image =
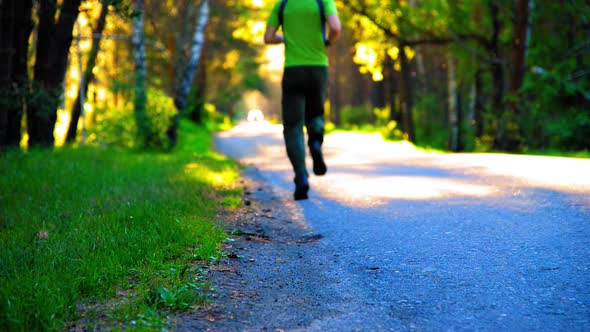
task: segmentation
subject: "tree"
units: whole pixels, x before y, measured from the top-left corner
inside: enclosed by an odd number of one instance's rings
[[[537,2],[530,16],[530,36],[523,87],[519,93],[520,109],[519,115],[522,120],[520,130],[527,147],[531,149],[556,149],[579,150],[590,149],[590,85],[588,65],[590,61],[590,41],[588,43],[590,8],[585,0],[566,0],[568,1]]]
[[[94,80],[94,74],[93,70],[95,66],[97,57],[100,49],[100,43],[102,39],[102,35],[106,22],[107,15],[109,11],[108,6],[108,2],[105,0],[101,0],[101,9],[96,26],[93,28],[91,37],[93,41],[92,47],[89,54],[85,69],[82,75],[81,87],[70,112],[71,116],[66,138],[66,142],[72,143],[71,142],[75,141],[77,132],[78,122],[84,106],[81,99],[86,99],[89,84]]]
[[[21,138],[21,123],[26,95],[28,94],[29,82],[27,71],[27,61],[28,39],[33,27],[32,16],[33,0],[2,0],[0,4],[0,47],[0,150],[7,148],[18,148]]]
[[[207,91],[207,83],[208,79],[207,70],[207,48],[206,46],[207,40],[205,40],[201,57],[196,73],[196,77],[193,86],[192,105],[188,100],[183,113],[193,122],[199,124],[203,123],[204,114],[207,97],[206,93]]]
[[[378,28],[387,39],[396,43],[400,48],[415,47],[422,45],[438,45],[455,44],[464,49],[466,55],[474,55],[478,61],[488,65],[491,76],[491,106],[493,117],[488,132],[494,136],[494,146],[499,149],[512,151],[518,149],[518,124],[515,119],[518,115],[518,107],[507,107],[506,98],[506,68],[510,68],[511,89],[520,89],[524,75],[524,54],[526,54],[526,30],[528,19],[528,1],[517,1],[516,11],[511,11],[505,0],[472,0],[460,2],[442,1],[422,1],[418,7],[413,1],[396,3],[371,0],[358,0],[345,2],[343,6],[356,15],[364,18],[365,26],[367,22]],[[402,128],[409,137],[412,132],[412,80],[408,77],[409,65],[401,52],[399,58],[401,74],[399,82],[402,117]],[[513,26],[518,27],[514,32],[514,42],[512,47],[507,46],[503,37]],[[477,70],[470,80],[479,82],[475,85],[479,89],[482,77]],[[484,127],[482,122],[476,122],[478,135]],[[506,18],[514,14],[514,24],[510,25]],[[480,113],[474,114],[479,121],[483,118]],[[481,98],[481,93],[473,93],[474,97]],[[483,99],[479,99],[474,103],[479,106]],[[481,112],[482,107],[478,107],[476,111]],[[483,24],[478,23],[483,16]],[[511,60],[507,56],[512,55]]]
[[[400,101],[401,117],[402,129],[404,132],[404,138],[412,142],[416,142],[415,130],[414,129],[413,106],[413,93],[411,75],[411,71],[408,57],[406,53],[406,48],[409,46],[404,43],[400,43],[400,52],[401,72],[399,84],[400,88]]]
[[[207,102],[215,105],[219,113],[230,118],[236,118],[243,111],[241,102],[245,93],[254,90],[262,92],[271,100],[277,100],[275,104],[270,100],[270,105],[280,105],[277,97],[279,93],[270,78],[273,74],[268,75],[264,53],[267,49],[263,46],[262,39],[264,23],[269,7],[273,4],[269,1],[259,2],[248,0],[241,0],[225,3],[218,1],[211,2],[211,16],[207,33]],[[277,108],[272,107],[264,110],[269,119],[280,113]],[[228,16],[236,19],[227,20]]]
[[[448,71],[447,80],[448,78],[448,114],[450,134],[449,137],[449,143],[448,147],[450,151],[457,152],[461,151],[463,149],[462,144],[461,131],[462,133],[461,122],[461,111],[459,103],[458,86],[456,71],[456,60],[449,51],[448,58],[448,63],[447,67]]]
[[[353,113],[368,123],[387,124],[390,137],[401,137],[452,149],[491,148],[510,151],[532,147],[584,147],[588,145],[590,116],[587,111],[590,86],[587,80],[589,9],[584,0],[566,0],[534,6],[532,0],[425,0],[421,1],[337,0],[339,10],[348,26],[340,43],[330,50],[330,117],[335,123]],[[265,113],[277,116],[279,91],[274,80],[277,72],[258,66],[279,54],[266,51],[259,41],[271,3],[246,0],[208,2],[210,9],[201,37],[196,38],[204,1],[179,0],[173,1],[138,0],[130,3],[143,5],[140,15],[110,15],[102,45],[110,51],[98,54],[98,39],[86,55],[82,91],[89,90],[96,99],[90,122],[125,120],[123,128],[129,131],[137,128],[144,145],[154,140],[165,144],[167,133],[172,144],[176,139],[179,116],[185,115],[199,122],[205,108],[233,117],[243,110],[242,96],[253,90],[267,96],[261,105],[272,105]],[[52,146],[56,114],[60,104],[72,109],[68,141],[74,140],[82,103],[75,94],[78,77],[64,77],[71,42],[71,33],[81,0],[39,1],[38,38],[29,38],[32,25],[32,1],[1,0],[0,5],[0,93],[0,146],[18,146],[25,108],[31,146]],[[27,60],[34,65],[31,85],[27,73]],[[82,9],[91,8],[100,0],[85,0]],[[27,46],[35,47],[36,56],[27,58]],[[93,34],[99,35],[101,19],[97,19]],[[135,26],[133,44],[125,43]],[[153,102],[166,107],[147,107],[145,102]],[[198,53],[193,51],[196,39],[200,44]],[[103,0],[111,5],[124,0]],[[171,126],[167,122],[169,117],[175,118]],[[172,100],[176,100],[177,117]],[[35,39],[38,45],[27,45]]]
[[[62,84],[67,66],[70,46],[73,39],[72,35],[73,27],[79,12],[80,0],[64,0],[59,8],[56,1],[46,0],[39,0],[39,9],[38,40],[36,51],[32,96],[28,99],[27,114],[27,125],[29,136],[29,146],[52,147],[55,139],[53,133],[57,117],[57,110],[63,90]],[[55,15],[59,10],[59,15]]]
[[[142,146],[147,146],[151,137],[151,128],[146,109],[147,98],[146,91],[146,78],[147,74],[146,63],[146,57],[144,39],[144,0],[134,0],[134,5],[135,13],[133,17],[133,28],[132,41],[134,60],[134,66],[135,70],[134,75],[134,112],[138,133],[139,141]]]
[[[514,3],[514,16],[512,46],[512,58],[510,64],[510,83],[509,87],[510,93],[510,100],[506,103],[506,107],[502,107],[502,111],[499,116],[499,128],[494,143],[496,149],[508,151],[516,151],[521,149],[522,140],[519,127],[517,123],[520,110],[519,94],[524,82],[526,54],[528,46],[529,26],[529,15],[530,7],[529,0],[516,0]]]
[[[373,1],[350,1],[342,5],[357,17],[356,21],[366,29],[372,32],[376,30],[379,36],[375,39],[380,40],[379,47],[384,47],[384,51],[376,51],[377,54],[388,54],[397,63],[394,65],[400,73],[398,81],[400,112],[399,118],[404,137],[410,141],[416,142],[413,111],[414,103],[414,91],[412,78],[411,58],[407,55],[413,53],[411,47],[423,44],[439,44],[448,43],[450,38],[437,36],[429,30],[417,28],[421,24],[416,24],[403,18],[409,16],[417,9],[410,3],[393,3]],[[363,33],[363,40],[372,38],[369,34]],[[389,82],[390,90],[395,85]],[[376,70],[382,70],[382,66],[377,66]],[[390,80],[393,75],[386,75]],[[392,107],[391,112],[395,112]],[[421,33],[416,36],[417,32]]]
[[[194,79],[195,73],[200,61],[204,43],[205,41],[205,31],[208,22],[210,9],[209,8],[209,0],[203,0],[199,12],[199,13],[192,40],[191,51],[189,60],[183,74],[182,79],[175,96],[174,102],[177,109],[177,113],[168,131],[168,136],[173,147],[177,141],[177,132],[180,120],[180,117],[185,108],[189,92]]]

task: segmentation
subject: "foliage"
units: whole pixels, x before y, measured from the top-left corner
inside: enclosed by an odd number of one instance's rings
[[[371,112],[369,107],[365,105],[358,106],[347,106],[342,109],[340,115],[340,123],[345,127],[349,127],[362,125],[370,122]]]
[[[416,140],[421,146],[431,148],[443,150],[448,149],[448,130],[444,118],[444,109],[441,108],[440,101],[437,95],[431,94],[426,94],[418,96],[415,107],[416,135]]]
[[[587,34],[588,28],[582,29],[583,17],[590,15],[590,8],[581,1],[575,0],[566,4],[550,3],[537,7],[533,19],[544,24],[533,24],[532,31],[531,51],[529,58],[531,68],[521,95],[527,110],[521,122],[529,149],[590,150],[590,82],[587,78],[590,74],[584,66],[590,56]],[[562,15],[555,16],[555,12],[561,12]]]
[[[446,145],[448,131],[446,121],[439,121],[439,114],[444,114],[446,96],[439,92],[445,90],[446,72],[439,76],[439,68],[445,69],[445,62],[437,59],[437,48],[448,51],[457,61],[457,85],[465,121],[462,125],[464,144],[472,149],[487,149],[505,135],[507,140],[522,139],[529,148],[587,149],[590,132],[587,111],[590,94],[587,65],[589,55],[587,38],[588,32],[587,18],[590,14],[590,8],[581,0],[541,3],[527,1],[531,12],[529,19],[530,40],[525,52],[527,68],[524,76],[525,84],[521,91],[511,92],[513,80],[512,57],[516,51],[514,38],[516,13],[513,1],[487,1],[477,0],[459,1],[408,1],[352,0],[338,2],[346,24],[355,33],[354,59],[362,73],[370,74],[374,81],[382,80],[387,58],[391,59],[390,65],[396,71],[400,70],[399,57],[401,45],[408,45],[403,49],[412,61],[413,81],[418,104],[436,98],[435,107],[415,106],[414,115],[418,142],[439,147]],[[486,113],[483,117],[483,132],[475,136],[473,110],[468,108],[473,102],[472,88],[477,74],[483,79],[479,98]],[[535,74],[536,67],[544,69],[544,75]],[[499,75],[492,75],[493,68],[501,70]]]
[[[208,37],[210,47],[207,51],[208,59],[207,73],[208,77],[208,102],[216,105],[218,112],[230,116],[233,120],[238,115],[235,106],[240,100],[246,91],[254,89],[263,91],[265,88],[263,80],[259,72],[262,61],[261,55],[264,50],[261,44],[266,10],[260,7],[254,6],[251,0],[238,0],[222,4],[223,2],[213,1],[212,8],[212,17]],[[227,17],[233,17],[229,21]]]
[[[133,109],[128,105],[122,109],[100,108],[95,109],[95,115],[97,122],[92,126],[88,128],[88,137],[87,142],[100,145],[115,146],[126,148],[134,148],[137,144],[137,137],[135,133],[135,120],[133,117]]]
[[[456,87],[464,122],[463,145],[474,149],[485,148],[507,132],[522,140],[518,145],[528,149],[556,149],[571,150],[588,148],[588,99],[590,89],[587,66],[590,53],[587,40],[590,9],[585,0],[554,2],[518,1],[530,4],[531,11],[524,86],[513,88],[512,58],[517,51],[515,44],[515,1],[501,0],[425,1],[335,0],[345,27],[341,41],[331,48],[330,61],[334,65],[331,77],[338,92],[330,91],[332,120],[337,123],[341,112],[346,126],[376,125],[395,137],[394,131],[414,126],[418,142],[439,147],[450,133],[446,119],[449,77],[445,65],[448,57],[456,60]],[[237,118],[246,90],[263,92],[269,115],[280,106],[279,70],[270,71],[280,63],[280,54],[264,47],[261,42],[265,21],[273,1],[236,0],[232,1],[211,1],[211,17],[203,49],[202,65],[193,87],[189,109],[200,110],[207,104],[206,118],[214,108],[221,120]],[[96,79],[90,83],[85,109],[89,109],[86,126],[95,142],[135,147],[139,146],[132,136],[137,134],[129,117],[133,86],[132,51],[128,40],[131,30],[131,19],[136,16],[130,0],[109,0],[113,12],[108,16],[100,51],[94,71]],[[145,38],[147,61],[147,83],[151,90],[170,97],[176,93],[180,76],[185,66],[200,1],[180,0],[176,1],[147,1],[145,8]],[[64,97],[63,106],[71,105],[79,84],[78,66],[88,59],[90,41],[86,37],[91,33],[101,0],[82,1],[80,20],[72,31],[75,38],[80,31],[83,37],[78,45],[72,44],[68,61],[70,69],[65,76],[64,91],[51,91],[43,103],[38,84],[22,94],[37,110],[42,121],[47,106],[52,116],[57,94]],[[166,148],[169,144],[160,127],[149,138],[151,147]],[[391,120],[378,122],[373,109],[393,106]],[[476,128],[473,87],[480,77],[477,98],[481,105]],[[168,123],[157,113],[150,123],[158,127]],[[401,116],[400,107],[407,102],[416,104]],[[406,55],[409,63],[402,76],[401,55]],[[378,83],[391,86],[375,93]],[[36,49],[35,38],[30,38],[29,50]],[[29,73],[36,58],[29,58]],[[22,122],[12,122],[14,129]],[[119,90],[120,84],[129,85]]]
[[[174,154],[136,153],[116,148],[82,147],[66,147],[55,151],[37,150],[8,152],[0,156],[0,191],[11,195],[0,195],[0,242],[0,330],[57,330],[63,328],[65,323],[80,316],[80,311],[107,310],[104,306],[97,305],[119,293],[130,294],[108,306],[116,311],[123,306],[131,307],[123,316],[127,323],[141,321],[139,315],[156,308],[183,309],[204,298],[202,291],[193,294],[193,290],[205,290],[202,271],[193,271],[194,260],[215,258],[219,256],[220,243],[225,237],[223,230],[213,221],[217,202],[215,191],[226,189],[237,178],[235,164],[209,151],[210,135],[203,129],[183,123],[182,128],[184,138]],[[159,296],[157,302],[149,296],[132,296],[150,293],[154,288]]]
[[[89,128],[89,142],[102,145],[117,146],[127,148],[132,148],[143,147],[142,143],[138,140],[136,121],[131,103],[127,103],[120,109],[105,108],[96,110],[97,123]],[[148,146],[153,148],[162,149],[166,149],[169,145],[166,133],[172,117],[177,113],[172,99],[161,91],[153,89],[148,89],[146,110],[149,123],[152,133],[148,141]]]
[[[523,127],[528,138],[529,148],[536,149],[552,149],[585,150],[590,149],[590,115],[588,111],[590,102],[582,97],[582,92],[560,88],[559,82],[547,82],[547,80],[541,80],[547,84],[532,84],[526,87],[525,92],[539,94],[534,101],[527,103],[529,111],[526,115],[529,121],[523,121]]]

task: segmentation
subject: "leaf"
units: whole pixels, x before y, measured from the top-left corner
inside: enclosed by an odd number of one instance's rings
[[[245,233],[240,229],[236,229],[232,231],[231,234],[232,235],[242,235]]]

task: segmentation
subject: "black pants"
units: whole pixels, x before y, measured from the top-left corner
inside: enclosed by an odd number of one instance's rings
[[[327,96],[328,86],[328,67],[322,66],[298,66],[285,68],[282,83],[282,118],[284,128],[283,132],[287,153],[296,177],[308,176],[305,161],[305,145],[303,128],[305,124],[308,136],[308,146],[316,142],[323,143],[324,131],[324,103]]]

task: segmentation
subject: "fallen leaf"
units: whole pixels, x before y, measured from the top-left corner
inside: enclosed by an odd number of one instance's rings
[[[39,231],[37,234],[38,239],[40,240],[44,240],[48,238],[49,236],[49,235],[48,231]]]

